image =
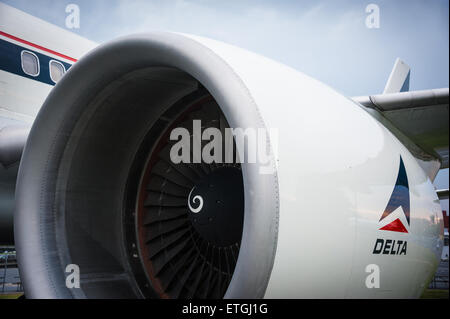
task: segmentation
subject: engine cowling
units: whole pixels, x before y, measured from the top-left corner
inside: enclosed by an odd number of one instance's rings
[[[418,297],[436,269],[442,247],[443,223],[439,203],[431,182],[410,153],[390,132],[359,105],[317,81],[284,65],[227,44],[194,36],[168,33],[148,33],[121,38],[99,47],[77,62],[51,92],[34,122],[21,161],[16,192],[15,238],[21,275],[27,297],[48,298],[271,298]],[[170,162],[170,131],[180,126],[190,130],[195,119],[203,120],[204,127],[278,130],[277,138],[267,139],[268,161],[216,164],[195,163],[177,166]],[[396,188],[401,165],[406,169],[409,211],[401,201],[386,218],[382,217]],[[65,267],[78,264],[81,274],[81,288],[67,288]],[[370,290],[366,284],[368,265],[376,265],[380,272],[380,288]],[[406,231],[381,230],[387,225],[395,222],[396,217]],[[196,213],[201,197],[204,210]]]

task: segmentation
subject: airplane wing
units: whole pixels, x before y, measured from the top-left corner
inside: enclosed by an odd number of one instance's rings
[[[410,150],[429,177],[433,181],[439,169],[450,167],[449,166],[449,88],[434,89],[408,92],[411,72],[410,68],[402,59],[397,58],[382,94],[366,96],[354,97],[353,100],[363,106],[370,113],[387,127]]]
[[[352,99],[368,108],[376,109],[400,131],[425,152],[441,161],[441,168],[449,168],[449,88],[443,88],[441,89],[435,89],[418,91],[404,92],[357,97]]]
[[[436,191],[436,192],[440,200],[445,199],[449,199],[449,189],[439,189],[437,190]]]
[[[410,68],[405,62],[398,58],[397,58],[394,64],[393,68],[386,84],[383,94],[402,92],[409,91],[410,73]]]

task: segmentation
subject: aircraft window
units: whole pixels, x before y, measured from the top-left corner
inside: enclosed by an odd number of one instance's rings
[[[53,82],[58,82],[66,72],[65,68],[63,64],[57,61],[53,60],[51,60],[50,63],[50,76]]]
[[[24,72],[25,73],[32,76],[37,76],[39,73],[39,60],[37,56],[33,53],[28,51],[22,51],[21,54],[21,62],[22,68]]]

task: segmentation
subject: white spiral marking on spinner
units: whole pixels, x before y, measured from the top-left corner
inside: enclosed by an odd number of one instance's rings
[[[193,191],[196,188],[193,188],[189,194],[188,199],[188,206],[190,210],[192,213],[196,213],[200,212],[203,207],[203,198],[199,195],[194,196],[192,200],[193,203],[195,203],[199,202],[199,204],[197,208],[193,208],[191,205],[191,195]]]

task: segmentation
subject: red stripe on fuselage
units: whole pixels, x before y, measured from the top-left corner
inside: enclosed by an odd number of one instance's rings
[[[63,54],[57,52],[47,48],[41,46],[30,42],[26,40],[19,38],[9,34],[2,31],[0,31],[0,35],[1,35],[14,40],[33,47],[38,49],[52,54],[71,61],[76,62],[77,62],[77,60],[73,58]]]

